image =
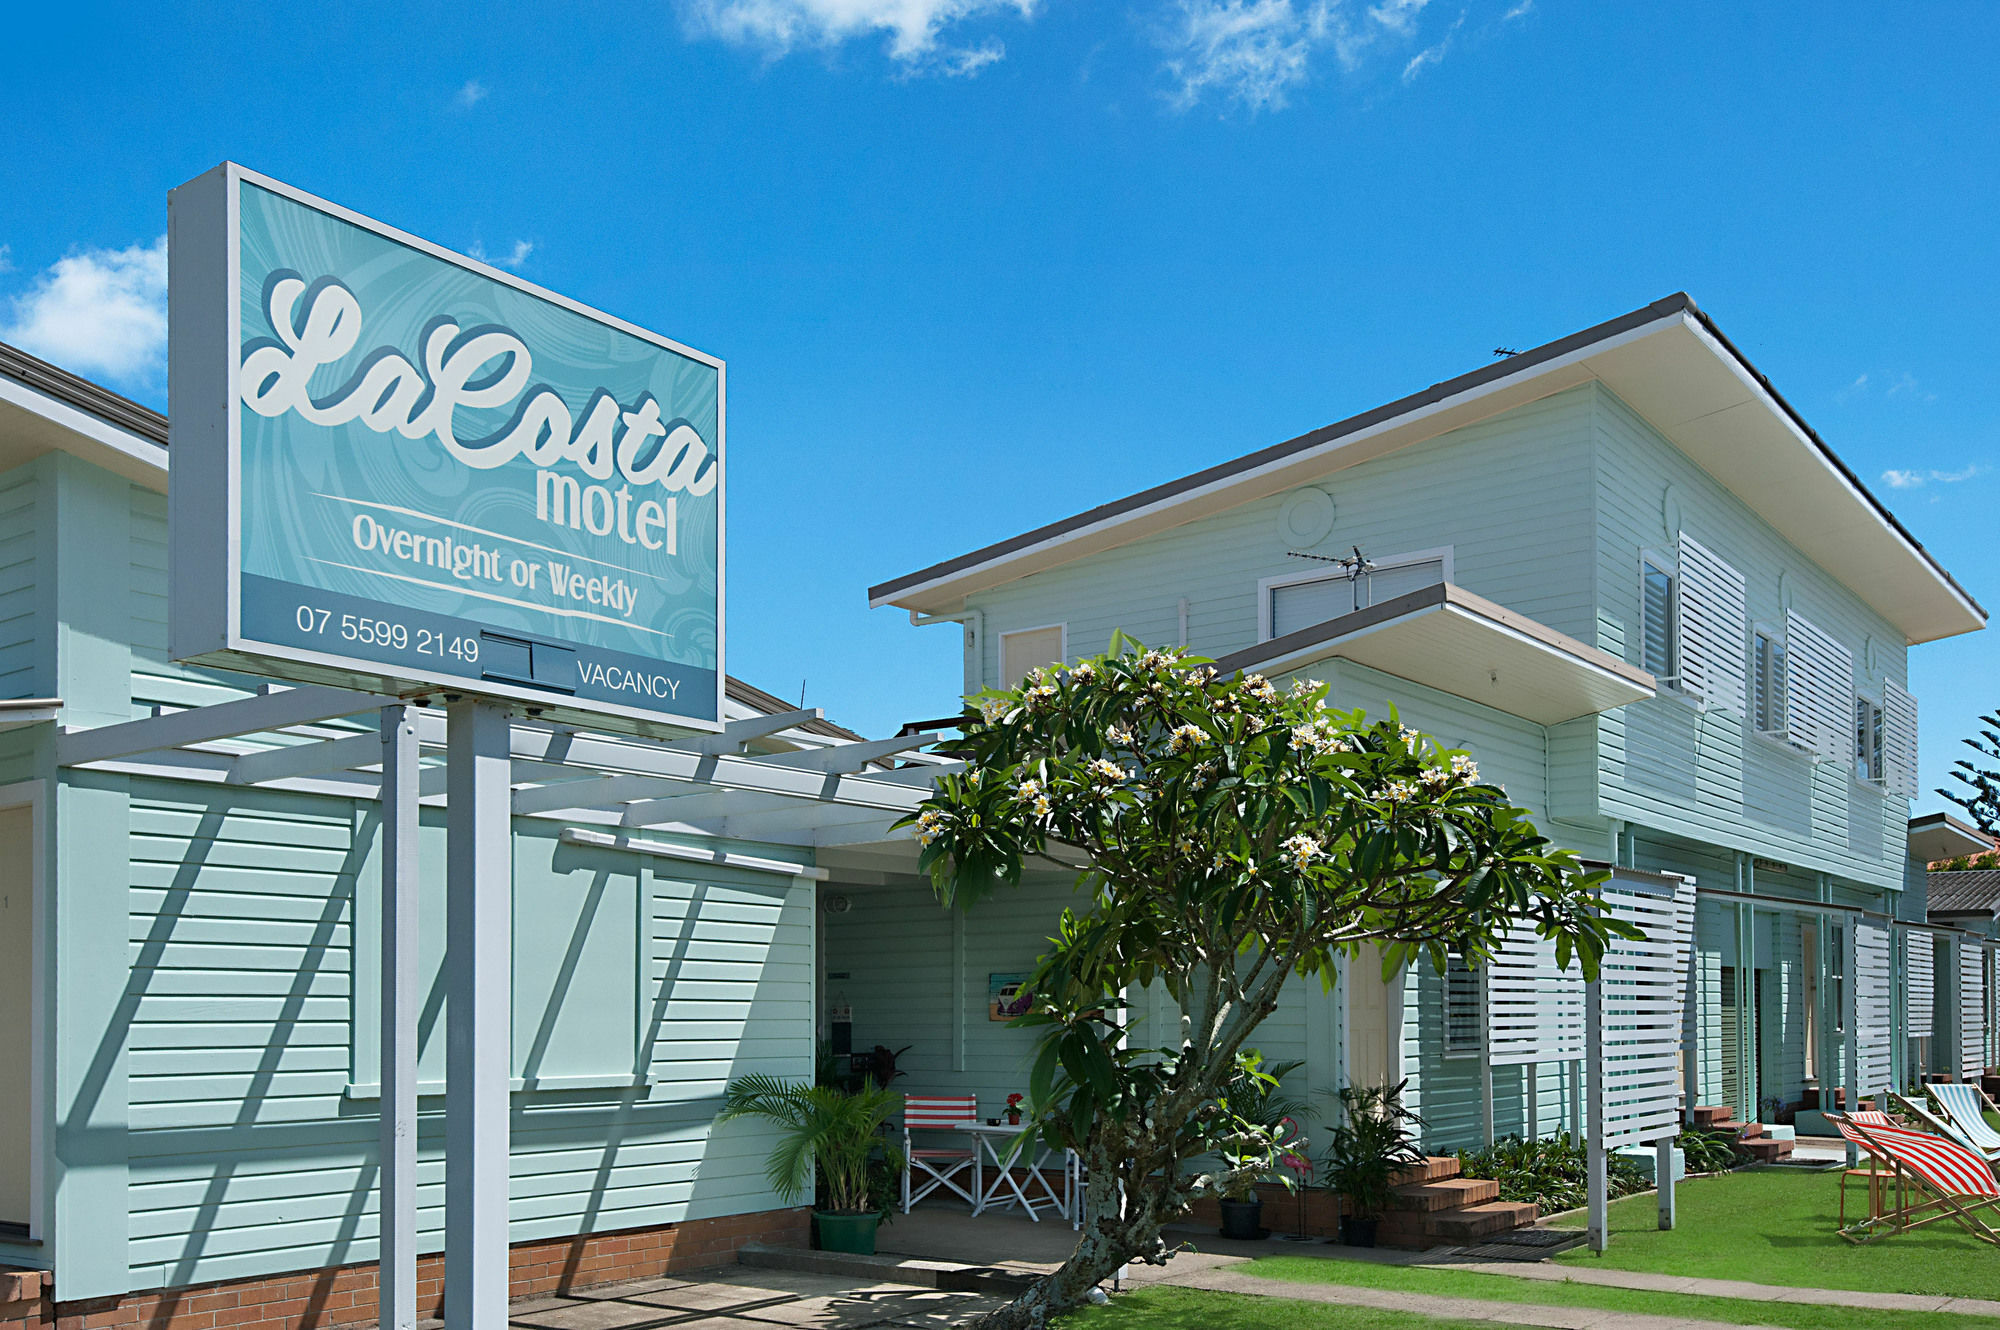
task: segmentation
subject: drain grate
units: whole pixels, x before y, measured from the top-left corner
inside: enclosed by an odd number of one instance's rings
[[[1575,1229],[1523,1228],[1495,1235],[1478,1245],[1462,1249],[1461,1255],[1476,1259],[1523,1261],[1536,1261],[1583,1244],[1586,1239],[1584,1231]]]

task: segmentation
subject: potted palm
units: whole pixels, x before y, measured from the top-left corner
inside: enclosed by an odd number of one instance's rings
[[[898,1174],[905,1164],[900,1148],[881,1131],[902,1104],[902,1095],[866,1081],[852,1092],[831,1085],[789,1082],[765,1075],[751,1075],[728,1084],[718,1122],[749,1116],[771,1121],[783,1129],[767,1161],[766,1177],[788,1202],[811,1192],[816,1169],[820,1187],[813,1216],[816,1245],[823,1250],[868,1254],[875,1253],[876,1231],[886,1211],[891,1190],[877,1185],[878,1173]]]
[[[1227,1238],[1252,1240],[1262,1237],[1260,1183],[1275,1176],[1290,1189],[1294,1179],[1279,1169],[1280,1157],[1294,1143],[1298,1119],[1307,1112],[1304,1102],[1280,1095],[1281,1080],[1304,1063],[1294,1060],[1263,1066],[1259,1052],[1251,1049],[1240,1055],[1236,1072],[1215,1103],[1227,1124],[1220,1155],[1223,1166],[1214,1183],[1221,1217],[1220,1234]]]
[[[1324,1170],[1325,1183],[1343,1198],[1340,1241],[1349,1246],[1374,1247],[1380,1218],[1389,1205],[1395,1172],[1401,1167],[1424,1159],[1411,1128],[1422,1125],[1421,1119],[1401,1103],[1407,1080],[1392,1086],[1368,1087],[1346,1086],[1339,1091],[1343,1119],[1327,1132],[1329,1144]]]

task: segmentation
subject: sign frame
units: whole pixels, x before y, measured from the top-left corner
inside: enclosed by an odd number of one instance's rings
[[[725,361],[228,160],[169,193],[169,393],[169,658],[177,663],[234,670],[290,681],[331,684],[402,697],[462,695],[502,699],[543,718],[658,737],[723,730],[726,697],[727,377]],[[568,696],[557,692],[260,640],[242,631],[241,464],[242,309],[241,304],[240,201],[246,184],[715,370],[717,399],[714,441],[716,550],[715,692],[712,717]]]

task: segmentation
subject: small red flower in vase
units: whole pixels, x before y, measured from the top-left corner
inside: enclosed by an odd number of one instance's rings
[[[1022,1111],[1020,1106],[1025,1096],[1019,1093],[1012,1093],[1007,1098],[1004,1110],[1009,1126],[1017,1126],[1021,1124]]]

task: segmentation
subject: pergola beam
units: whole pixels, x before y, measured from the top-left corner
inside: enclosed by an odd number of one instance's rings
[[[943,737],[940,733],[932,732],[900,736],[894,738],[846,743],[820,748],[763,756],[760,760],[769,765],[784,766],[828,772],[846,773],[859,772],[872,762],[930,744]]]
[[[393,699],[358,691],[315,685],[282,690],[113,725],[67,731],[57,738],[57,765],[67,767],[270,731],[372,711]]]
[[[379,733],[361,733],[339,739],[315,741],[243,754],[232,761],[226,780],[227,784],[252,785],[330,771],[338,771],[381,764],[383,743]]]

